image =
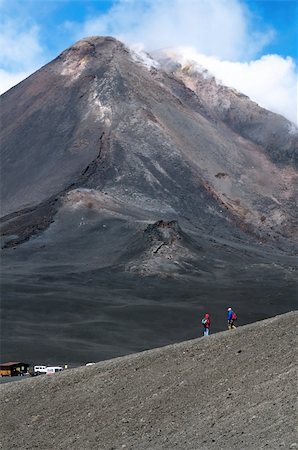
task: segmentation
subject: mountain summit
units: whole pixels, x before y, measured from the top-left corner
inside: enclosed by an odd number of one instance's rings
[[[217,84],[215,79],[176,64],[168,56],[142,57],[111,37],[91,37],[80,41],[1,97],[1,177],[2,181],[1,220],[3,240],[3,306],[6,326],[17,334],[7,338],[7,354],[14,359],[22,351],[29,358],[55,352],[62,357],[83,358],[69,345],[69,341],[83,344],[90,359],[108,357],[190,337],[189,324],[195,334],[193,311],[208,309],[219,318],[219,310],[232,300],[242,303],[244,322],[289,310],[294,303],[293,248],[296,218],[294,217],[297,137],[286,119],[263,109],[241,94]],[[33,345],[29,330],[36,321],[34,336],[45,339],[45,351]],[[167,321],[160,313],[165,308],[172,318]],[[286,299],[279,298],[283,289]],[[148,322],[148,310],[153,320]],[[214,327],[222,328],[224,321]]]

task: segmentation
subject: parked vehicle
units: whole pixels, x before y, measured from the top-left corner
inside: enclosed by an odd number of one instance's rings
[[[63,369],[63,367],[59,366],[47,366],[37,365],[32,368],[34,369],[30,371],[30,373],[32,376],[36,376],[44,374],[51,374],[62,371]]]
[[[46,374],[49,375],[62,371],[63,371],[63,367],[59,366],[54,366],[50,367],[46,367]]]
[[[34,365],[33,371],[33,375],[39,375],[48,373],[46,371],[47,367],[42,365],[36,365],[35,367]]]

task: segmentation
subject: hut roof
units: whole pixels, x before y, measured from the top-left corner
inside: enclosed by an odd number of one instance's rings
[[[28,363],[24,363],[19,361],[15,362],[12,362],[0,363],[0,367],[9,367],[17,365],[25,365],[29,366],[29,364]]]

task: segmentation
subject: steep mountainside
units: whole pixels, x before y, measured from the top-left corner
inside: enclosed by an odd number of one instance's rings
[[[194,62],[190,61],[183,66],[176,62],[179,57],[174,50],[169,49],[153,53],[157,57],[163,69],[183,81],[184,84],[198,95],[206,115],[212,120],[223,122],[231,129],[241,136],[261,146],[270,159],[281,166],[293,165],[297,168],[298,163],[297,144],[297,137],[298,131],[296,127],[283,117],[260,107],[248,97],[237,90],[226,87],[213,76],[205,69]]]
[[[198,450],[207,450],[296,449],[298,444],[295,431],[296,421],[296,344],[297,313],[291,313],[215,335],[100,363],[89,367],[83,367],[50,376],[46,376],[1,386],[1,441],[0,448],[4,450],[42,448],[74,449],[129,450]]]
[[[260,108],[246,97],[192,72],[160,58],[160,65],[143,60],[114,38],[93,37],[81,40],[51,62],[1,97],[1,225],[3,240],[3,277],[2,288],[5,353],[9,358],[45,358],[48,362],[57,357],[73,361],[109,357],[193,336],[197,331],[197,316],[207,308],[215,317],[214,329],[223,329],[226,304],[236,302],[242,310],[242,321],[246,322],[292,309],[295,302],[295,189],[297,177],[294,156],[297,146],[297,137],[287,120]]]

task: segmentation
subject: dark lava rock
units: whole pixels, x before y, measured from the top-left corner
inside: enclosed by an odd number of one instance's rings
[[[177,221],[171,221],[167,222],[167,221],[160,220],[149,226],[144,230],[145,237],[152,241],[162,241],[163,244],[166,245],[173,243],[173,242],[182,238],[182,231]]]

